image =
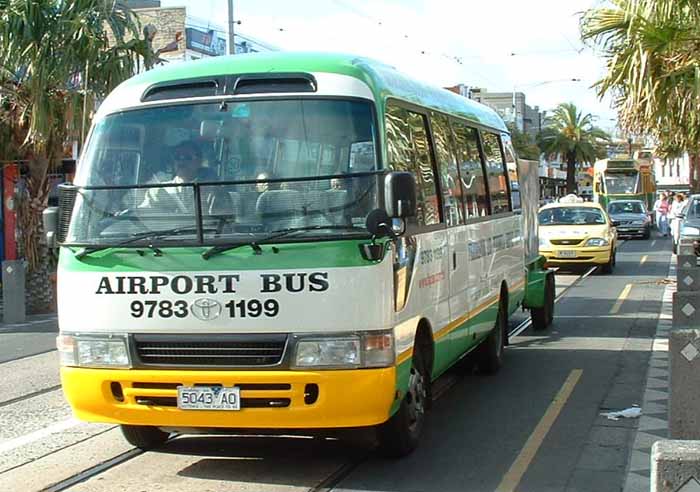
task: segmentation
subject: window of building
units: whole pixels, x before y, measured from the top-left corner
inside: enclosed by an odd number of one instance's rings
[[[508,199],[507,182],[507,176],[505,172],[505,167],[500,145],[500,136],[489,132],[482,132],[482,140],[488,178],[492,214],[507,212],[510,210]]]
[[[416,218],[410,219],[420,226],[440,223],[439,203],[436,189],[436,185],[427,133],[426,118],[422,115],[394,105],[387,105],[386,125],[389,166],[396,171],[405,171],[414,173],[417,186],[417,204]]]
[[[478,147],[478,139],[476,130],[456,121],[452,121],[451,124],[453,132],[463,194],[463,200],[467,219],[489,215],[488,203],[483,169]]]
[[[462,190],[459,179],[459,175],[456,158],[452,149],[451,134],[448,117],[434,113],[431,117],[431,125],[441,185],[444,216],[448,226],[464,224],[464,216],[462,202]]]

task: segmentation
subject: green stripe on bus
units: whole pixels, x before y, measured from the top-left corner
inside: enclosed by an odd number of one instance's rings
[[[257,255],[249,246],[241,246],[233,250],[216,255],[207,260],[203,259],[201,255],[208,247],[162,247],[163,256],[156,257],[147,247],[133,248],[108,249],[92,253],[80,259],[75,258],[75,253],[81,248],[62,247],[59,262],[62,272],[97,271],[103,272],[188,271],[267,270],[297,268],[301,269],[363,266],[377,264],[363,258],[360,252],[360,244],[367,243],[367,240],[345,240],[338,241],[276,244],[277,253],[273,252],[271,245],[260,245],[264,253]]]

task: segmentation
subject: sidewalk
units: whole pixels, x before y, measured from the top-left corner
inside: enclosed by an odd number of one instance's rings
[[[27,316],[26,322],[12,324],[0,323],[0,363],[46,352],[55,349],[55,339],[58,332],[57,316],[54,312],[50,314],[34,315]]]
[[[662,301],[662,306],[653,343],[647,376],[646,386],[641,407],[643,413],[639,420],[628,467],[624,492],[650,492],[650,454],[653,443],[659,440],[668,438],[668,410],[669,386],[668,334],[672,324],[672,296],[676,289],[675,281],[676,275],[676,256],[674,255],[671,261],[668,277],[669,282],[664,290]]]

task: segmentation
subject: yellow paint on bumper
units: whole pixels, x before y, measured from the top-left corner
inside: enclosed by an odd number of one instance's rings
[[[610,259],[611,250],[609,246],[602,248],[596,248],[592,247],[584,248],[569,248],[563,247],[558,249],[548,250],[539,250],[540,254],[546,258],[546,264],[550,266],[560,264],[574,264],[578,263],[585,264],[606,264]],[[577,255],[575,258],[564,258],[557,255],[558,250],[575,250]]]
[[[182,427],[257,428],[333,428],[375,425],[387,421],[396,391],[396,368],[322,371],[198,371],[176,370],[117,370],[62,367],[61,376],[64,392],[77,418],[87,421],[125,424]],[[289,385],[289,389],[269,389],[274,387],[243,386],[241,390],[242,410],[236,411],[180,410],[175,405],[178,385],[192,386],[196,384],[220,384],[225,386],[270,384]],[[246,399],[290,399],[289,407],[245,408]],[[308,384],[318,384],[318,399],[312,404],[305,403],[305,389]],[[121,385],[125,401],[120,401],[113,395],[112,382]]]

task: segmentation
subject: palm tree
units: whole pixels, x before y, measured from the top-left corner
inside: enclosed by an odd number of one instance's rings
[[[562,103],[556,108],[551,116],[546,119],[544,128],[538,137],[538,143],[542,151],[547,155],[560,155],[566,163],[567,175],[567,193],[577,193],[576,176],[576,163],[593,163],[600,154],[600,150],[609,140],[607,133],[593,125],[593,116],[589,113],[584,115],[573,103]]]
[[[42,211],[47,206],[48,190],[47,173],[63,157],[63,146],[71,139],[80,139],[85,127],[84,110],[89,113],[95,106],[95,101],[103,97],[119,83],[134,74],[145,52],[145,43],[139,39],[137,22],[131,11],[112,0],[0,0],[0,117],[5,130],[0,135],[20,136],[21,154],[28,164],[28,177],[26,181],[26,195],[19,200],[20,248],[29,265],[28,286],[37,283],[47,285],[46,270],[48,256],[40,244]],[[33,306],[34,299],[28,296],[28,308],[40,309],[47,306]],[[8,141],[0,141],[0,147],[5,147]]]
[[[581,26],[583,40],[591,41],[601,49],[607,65],[607,73],[596,85],[600,95],[612,94],[623,128],[632,133],[653,135],[658,142],[660,149],[674,153],[688,151],[691,157],[690,184],[693,191],[698,189],[697,171],[700,164],[700,51],[697,46],[700,35],[700,3],[695,0],[611,0],[606,7],[593,8],[582,15]]]

